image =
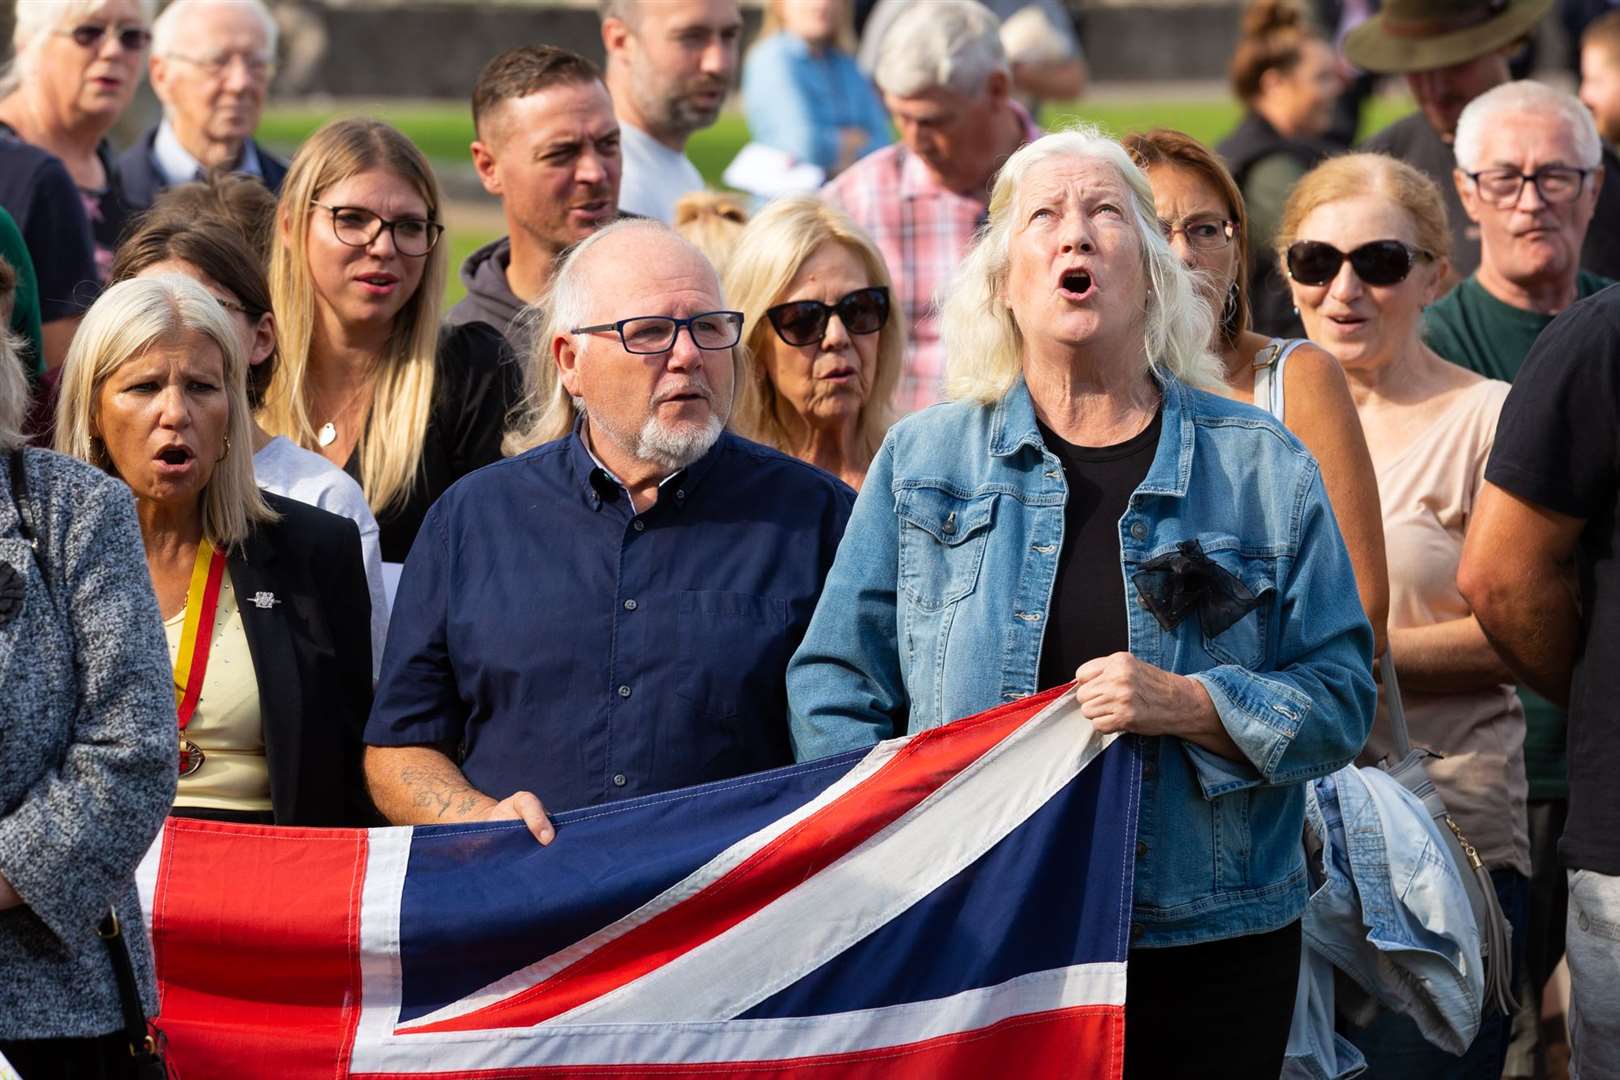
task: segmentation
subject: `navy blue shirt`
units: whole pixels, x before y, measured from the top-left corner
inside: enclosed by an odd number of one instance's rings
[[[853,491],[824,471],[726,432],[702,459],[663,483],[656,503],[638,515],[621,487],[597,465],[578,433],[479,470],[455,483],[430,509],[403,570],[366,741],[372,745],[459,744],[462,770],[476,788],[497,799],[529,789],[554,811],[711,781],[792,763],[783,673],[810,620],[853,504]]]

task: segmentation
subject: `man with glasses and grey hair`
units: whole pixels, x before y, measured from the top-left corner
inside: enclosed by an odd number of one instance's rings
[[[945,355],[938,328],[937,293],[955,271],[987,213],[990,184],[1002,163],[1021,145],[1041,134],[1028,114],[1011,96],[1011,78],[995,15],[974,0],[935,0],[906,9],[884,34],[873,74],[899,134],[899,142],[866,156],[825,186],[822,197],[845,211],[871,235],[886,260],[912,334],[895,402],[902,414],[920,409],[942,398]]]
[[[256,176],[273,192],[278,192],[288,167],[252,139],[261,117],[275,68],[277,25],[262,0],[174,0],[153,23],[149,71],[152,87],[163,108],[163,119],[117,159],[120,185],[125,201],[135,212],[150,207],[162,189],[200,179],[208,169],[223,169]]]
[[[1540,83],[1523,81],[1501,84],[1468,102],[1456,125],[1454,185],[1464,211],[1480,233],[1480,266],[1424,314],[1424,342],[1444,358],[1490,378],[1513,383],[1537,339],[1560,312],[1614,282],[1581,268],[1581,253],[1606,179],[1601,144],[1592,117],[1575,97]],[[1566,717],[1562,709],[1521,685],[1520,695],[1526,713],[1525,754],[1531,871],[1526,960],[1509,1073],[1522,1076],[1533,1072],[1532,1052],[1539,1030],[1541,990],[1563,954],[1566,890],[1556,847],[1567,816]]]
[[[717,276],[701,252],[657,221],[630,218],[607,226],[576,246],[556,271],[546,324],[536,350],[539,382],[579,417],[568,434],[478,471],[452,486],[430,510],[403,572],[366,741],[368,781],[378,808],[395,824],[522,819],[542,844],[554,836],[547,812],[608,802],[790,764],[784,677],[787,662],[806,630],[853,503],[851,489],[819,469],[725,431],[743,368],[738,346],[743,314],[726,308]]]

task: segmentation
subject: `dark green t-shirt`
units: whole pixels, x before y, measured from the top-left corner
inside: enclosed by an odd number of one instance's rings
[[[1541,332],[1554,317],[1516,308],[1493,297],[1472,274],[1426,311],[1424,319],[1424,342],[1443,358],[1490,378],[1512,382]],[[1531,801],[1567,798],[1566,717],[1562,710],[1525,687],[1518,688],[1526,714],[1525,760]],[[1584,299],[1614,282],[1583,270],[1577,277],[1578,298]]]

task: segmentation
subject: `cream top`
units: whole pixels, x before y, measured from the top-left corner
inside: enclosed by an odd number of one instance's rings
[[[1433,418],[1428,428],[1397,457],[1375,467],[1384,521],[1390,588],[1389,628],[1397,630],[1464,618],[1472,612],[1455,585],[1462,545],[1509,384],[1494,380],[1484,380],[1455,394]],[[1513,868],[1528,876],[1530,869],[1526,816],[1527,785],[1523,749],[1525,718],[1512,683],[1458,693],[1424,693],[1405,688],[1404,698],[1411,743],[1445,756],[1425,764],[1453,817],[1490,868]],[[1381,688],[1377,720],[1361,760],[1374,761],[1391,752],[1388,722]]]
[[[257,678],[229,571],[223,577],[214,618],[213,636],[201,695],[183,736],[205,753],[204,761],[197,771],[179,780],[176,806],[247,811],[271,811],[269,770],[265,750]],[[164,623],[171,664],[177,657],[186,613],[185,609]]]

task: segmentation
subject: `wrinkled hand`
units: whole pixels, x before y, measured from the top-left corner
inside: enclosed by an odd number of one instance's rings
[[[1176,735],[1187,737],[1202,735],[1220,727],[1218,716],[1206,690],[1198,682],[1148,664],[1124,651],[1088,661],[1076,670],[1076,697],[1083,714],[1100,733],[1129,732],[1145,735]]]
[[[510,820],[522,820],[541,845],[548,845],[555,837],[555,831],[539,798],[527,791],[519,791],[495,804],[471,819],[495,821]]]

